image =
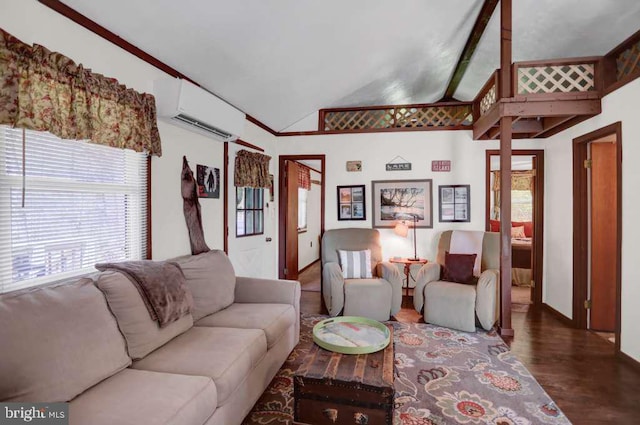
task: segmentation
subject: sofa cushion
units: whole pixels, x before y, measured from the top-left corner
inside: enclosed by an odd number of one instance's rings
[[[214,412],[217,404],[216,387],[211,379],[207,377],[179,375],[129,369],[125,369],[72,400],[69,406],[69,425],[82,425],[86,424],[99,425],[128,425],[151,424],[178,425],[203,425]]]
[[[261,329],[265,334],[268,348],[271,348],[279,339],[284,332],[296,323],[296,313],[294,308],[291,304],[251,303],[234,303],[225,309],[201,319],[194,324],[198,326],[221,327],[249,329]]]
[[[266,338],[263,332],[257,329],[250,329],[202,327],[193,327],[143,359],[133,363],[132,367],[138,369],[187,375],[206,376],[212,378],[216,385],[218,397],[218,406],[222,406],[238,386],[247,376],[266,353],[267,349]]]
[[[234,302],[235,282],[235,272],[230,261],[224,252],[219,250],[213,250],[199,255],[180,257],[172,260],[180,266],[186,279],[186,283],[192,293],[194,303],[191,311],[194,321],[223,309]]]
[[[192,327],[193,323],[192,315],[188,314],[162,328],[151,317],[139,292],[130,280],[121,273],[113,271],[105,271],[96,276],[96,285],[104,294],[110,308],[117,320],[119,326],[126,340],[129,355],[135,360],[141,358]]]
[[[424,307],[424,322],[468,332],[475,332],[475,318],[476,286],[451,282],[441,281],[435,281],[427,284],[424,291],[425,304]]]
[[[0,401],[45,402],[58,402],[70,400],[88,388],[127,367],[131,361],[125,349],[125,342],[101,292],[95,287],[91,279],[81,279],[74,283],[7,294],[0,297],[0,339],[2,347],[0,354]]]
[[[344,315],[365,317],[380,321],[385,321],[389,319],[391,311],[392,288],[390,283],[383,279],[372,278],[374,279],[346,279],[344,285],[345,302],[344,307]]]

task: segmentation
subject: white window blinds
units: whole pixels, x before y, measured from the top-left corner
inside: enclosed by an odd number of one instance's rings
[[[100,262],[145,259],[146,255],[147,223],[147,158],[143,153],[84,142],[62,140],[48,133],[25,130],[23,163],[23,130],[0,126],[0,293],[50,282],[95,271],[94,264]],[[25,189],[23,207],[23,182]]]

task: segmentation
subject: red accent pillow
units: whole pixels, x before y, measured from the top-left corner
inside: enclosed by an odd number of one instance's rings
[[[475,262],[477,254],[451,254],[447,251],[445,251],[445,262],[441,272],[441,280],[466,284],[474,284],[475,280],[473,274]]]
[[[490,220],[490,231],[493,232],[499,232],[500,230],[500,221],[498,220]]]
[[[512,227],[518,227],[522,226],[524,227],[524,231],[525,237],[529,238],[533,237],[533,223],[530,221],[527,221],[523,222],[512,222]]]

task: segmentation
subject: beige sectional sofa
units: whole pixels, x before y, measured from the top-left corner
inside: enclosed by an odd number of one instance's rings
[[[162,328],[151,319],[138,291],[124,275],[118,272],[107,271],[70,283],[3,295],[0,299],[0,377],[0,401],[58,402],[70,401],[70,423],[99,425],[180,424],[240,424],[299,340],[299,282],[237,277],[226,255],[218,250],[199,255],[177,258],[193,300],[192,312]]]

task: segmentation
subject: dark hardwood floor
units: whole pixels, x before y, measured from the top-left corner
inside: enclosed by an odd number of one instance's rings
[[[530,308],[523,311],[519,309],[513,311],[512,322],[515,332],[515,338],[508,342],[512,350],[525,365],[545,390],[574,424],[640,424],[640,371],[614,356],[614,346],[594,333],[568,327],[547,311]],[[321,314],[320,292],[302,292],[301,303],[301,312],[311,314]],[[411,308],[404,307],[395,319],[404,322],[415,322],[422,321],[421,316]]]

